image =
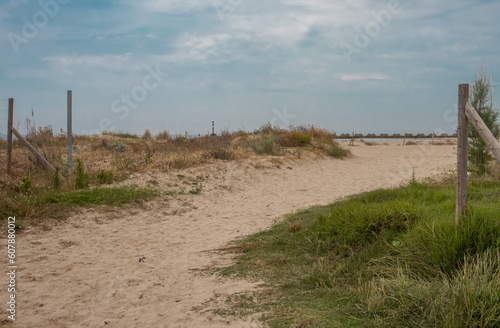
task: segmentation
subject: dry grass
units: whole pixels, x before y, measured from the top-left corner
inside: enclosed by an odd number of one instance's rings
[[[73,141],[73,157],[75,166],[77,158],[82,161],[85,173],[89,175],[89,185],[99,185],[98,175],[103,171],[107,174],[112,173],[115,181],[122,181],[133,173],[153,170],[164,172],[192,167],[218,160],[233,160],[250,157],[256,154],[279,156],[288,156],[306,150],[327,152],[337,144],[334,140],[335,136],[334,132],[310,126],[302,126],[285,130],[266,125],[252,134],[242,131],[233,132],[225,131],[220,135],[188,139],[181,136],[174,137],[167,131],[161,131],[154,140],[149,129],[145,131],[141,139],[134,134],[119,132],[108,132],[99,136],[74,136]],[[40,189],[50,189],[53,184],[53,173],[46,172],[44,168],[25,147],[15,142],[12,163],[12,175],[7,177],[4,173],[0,177],[0,190],[20,191],[20,181],[29,176],[32,191]],[[59,167],[61,172],[68,178],[62,181],[63,187],[70,188],[74,185],[75,173],[65,174],[66,160],[66,136],[54,136],[50,127],[36,129],[32,123],[28,129],[28,141],[55,167]],[[6,141],[0,141],[0,165],[5,167],[6,163],[5,155]],[[284,151],[282,147],[290,148],[301,147]]]
[[[148,129],[146,129],[144,133],[142,138],[145,139],[149,140],[152,139],[151,131]]]

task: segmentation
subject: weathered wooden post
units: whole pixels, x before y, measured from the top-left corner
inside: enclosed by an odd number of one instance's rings
[[[70,172],[72,167],[72,139],[73,135],[72,130],[72,90],[68,90],[67,93],[67,172]]]
[[[457,180],[456,203],[456,216],[455,220],[456,226],[458,226],[461,218],[465,213],[467,206],[467,184],[468,138],[468,119],[466,115],[466,107],[469,97],[469,84],[459,84],[458,107],[458,125],[457,156]]]
[[[12,130],[13,126],[13,118],[14,104],[14,100],[13,98],[9,98],[8,119],[7,140],[7,154],[6,161],[7,161],[6,165],[7,165],[6,169],[7,175],[10,175],[11,173],[12,150],[13,142]]]

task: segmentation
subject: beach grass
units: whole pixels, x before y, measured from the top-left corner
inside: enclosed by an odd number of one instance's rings
[[[257,314],[270,327],[499,327],[500,320],[500,209],[477,211],[462,220],[458,228],[455,227],[455,185],[413,183],[396,189],[373,191],[326,206],[307,209],[288,216],[284,222],[275,225],[269,230],[238,240],[223,251],[233,253],[236,257],[233,265],[216,269],[218,274],[228,277],[250,279],[261,283],[260,291],[249,293],[245,298],[230,296],[212,310],[221,315],[233,313]],[[496,183],[485,183],[482,190],[492,194],[500,194],[500,185]],[[475,208],[491,207],[491,200],[473,199]]]
[[[19,222],[24,222],[28,219],[32,223],[42,220],[49,219],[64,219],[68,217],[76,207],[87,207],[103,205],[116,207],[128,204],[133,204],[137,205],[160,196],[160,192],[154,189],[140,188],[133,186],[120,186],[122,187],[99,188],[90,188],[82,190],[67,190],[63,191],[49,190],[39,190],[34,192],[30,192],[25,194],[11,191],[0,191],[0,217],[4,219],[15,216]]]

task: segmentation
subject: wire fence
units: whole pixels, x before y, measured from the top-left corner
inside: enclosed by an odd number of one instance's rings
[[[458,97],[457,162],[457,183],[456,216],[455,221],[457,226],[464,215],[476,219],[492,221],[500,224],[500,144],[498,140],[500,132],[494,126],[496,118],[491,110],[483,111],[483,118],[469,101],[469,84],[460,84]]]
[[[0,139],[4,139],[5,140],[7,139],[8,121],[8,99],[0,99]]]
[[[468,181],[467,213],[475,217],[479,217],[483,219],[500,221],[500,164],[495,158],[475,128],[470,127],[469,140],[469,151],[468,166],[469,176]]]

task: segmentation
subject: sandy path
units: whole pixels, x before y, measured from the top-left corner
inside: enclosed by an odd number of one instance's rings
[[[306,155],[301,160],[280,160],[259,159],[220,163],[179,172],[184,178],[178,178],[176,174],[152,173],[135,177],[132,182],[143,185],[148,180],[155,180],[161,186],[198,176],[204,176],[204,189],[200,195],[166,196],[147,204],[143,208],[99,209],[87,210],[50,229],[29,228],[18,236],[18,311],[16,324],[5,321],[6,313],[0,317],[1,327],[246,327],[260,327],[258,322],[219,318],[193,309],[217,294],[223,295],[253,289],[253,285],[244,281],[223,281],[215,277],[205,277],[194,274],[193,270],[227,262],[227,257],[203,251],[218,249],[240,236],[257,232],[270,226],[284,214],[312,205],[327,204],[347,195],[378,188],[395,186],[411,178],[413,166],[418,178],[452,169],[455,161],[454,146],[421,147],[417,146],[388,145],[351,147],[354,157],[344,160]],[[4,273],[0,278],[2,305],[7,299],[5,288],[7,281]],[[1,239],[2,249],[6,249],[5,239]]]

